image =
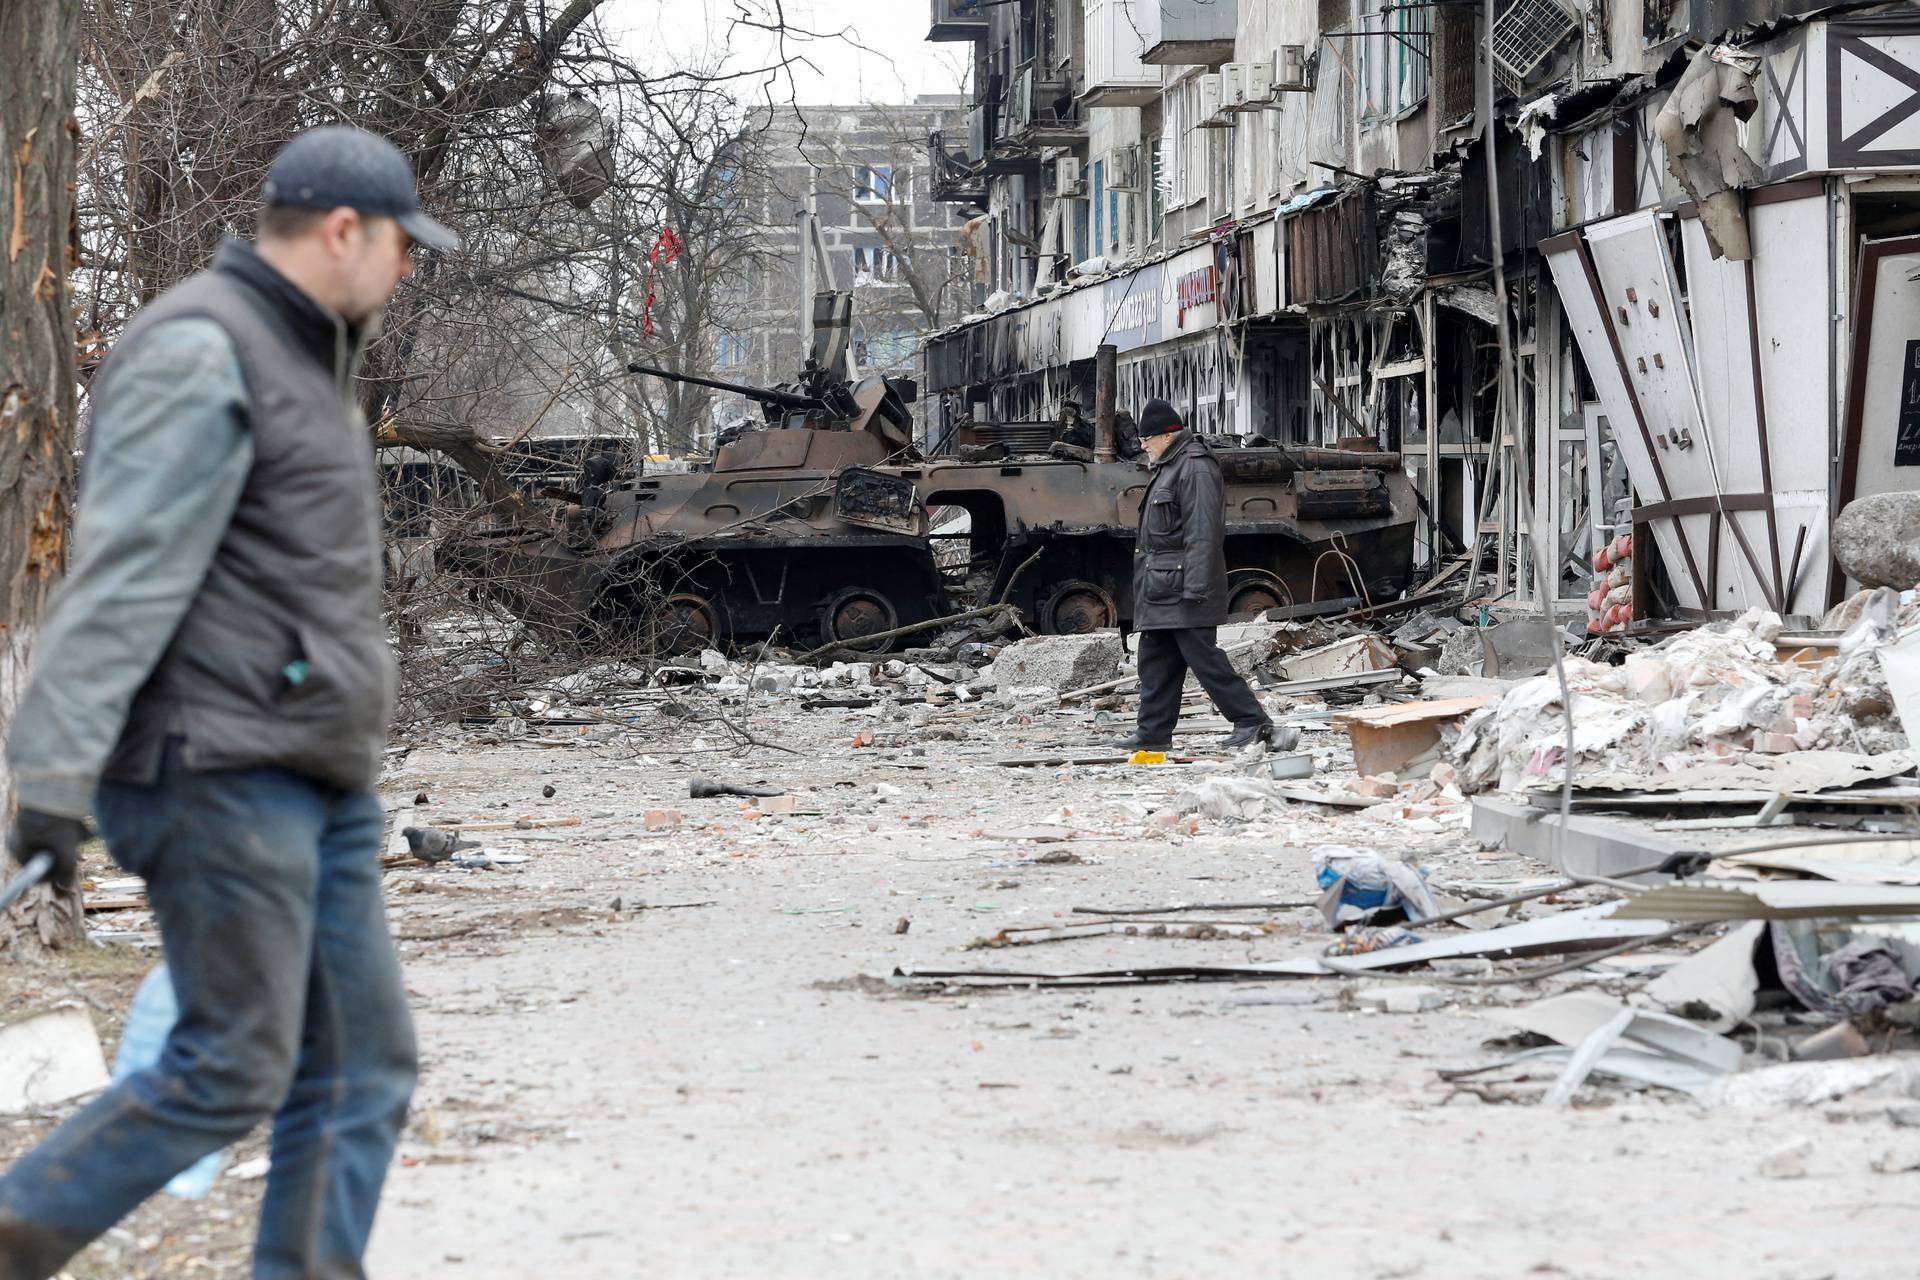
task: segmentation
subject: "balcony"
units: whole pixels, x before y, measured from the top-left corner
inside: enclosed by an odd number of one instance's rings
[[[981,0],[931,0],[931,13],[932,25],[927,38],[928,42],[984,40],[988,36],[989,23],[986,9]]]
[[[1144,47],[1142,62],[1158,66],[1204,65],[1215,69],[1234,57],[1239,0],[1157,0],[1153,3],[1136,3],[1134,7]]]
[[[934,202],[975,205],[985,208],[988,196],[988,184],[977,154],[959,154],[949,148],[949,139],[943,131],[935,130],[929,135],[928,146],[931,176],[930,197]]]
[[[1085,23],[1087,74],[1079,99],[1085,107],[1136,107],[1150,104],[1163,90],[1159,68],[1146,65],[1141,58],[1145,48],[1137,12],[1156,5],[1159,0],[1087,0]]]
[[[1072,81],[1062,76],[1051,78],[1042,77],[1032,64],[1026,64],[1015,73],[1010,93],[1006,101],[1004,142],[1020,146],[1065,146],[1084,140],[1086,125],[1080,106],[1074,99]]]

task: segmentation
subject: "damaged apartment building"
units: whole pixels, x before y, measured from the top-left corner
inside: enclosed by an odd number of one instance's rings
[[[1097,348],[1115,346],[1120,408],[1165,396],[1201,431],[1232,438],[1398,452],[1423,501],[1419,559],[1434,572],[1467,549],[1489,597],[1586,613],[1592,630],[1638,617],[1696,617],[1765,606],[1791,618],[1818,616],[1847,589],[1828,540],[1831,521],[1851,498],[1920,485],[1920,4],[1820,7],[1761,0],[1447,0],[932,0],[931,40],[970,42],[974,65],[967,123],[930,137],[935,197],[963,207],[962,238],[984,306],[926,342],[927,430],[989,439],[1091,407]]]

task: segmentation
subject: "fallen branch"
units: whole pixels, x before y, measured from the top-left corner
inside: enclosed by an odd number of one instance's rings
[[[1004,613],[1010,616],[995,629],[1001,630],[1018,622],[1018,610],[1003,602],[976,608],[952,615],[885,631],[851,640],[833,642],[800,655],[798,662],[809,663],[841,650],[857,650],[861,647]]]
[[[543,819],[526,819],[514,821],[498,822],[448,823],[440,828],[449,832],[475,832],[521,830],[580,826],[583,818],[574,817]]]

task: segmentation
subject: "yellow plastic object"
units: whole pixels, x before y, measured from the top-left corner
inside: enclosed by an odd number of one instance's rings
[[[1132,765],[1155,765],[1164,764],[1166,760],[1166,752],[1156,751],[1137,750],[1130,756],[1128,763]]]

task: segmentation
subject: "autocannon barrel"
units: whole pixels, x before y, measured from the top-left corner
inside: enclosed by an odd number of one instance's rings
[[[797,411],[821,409],[825,407],[822,401],[815,397],[767,388],[729,382],[661,369],[631,362],[627,367],[629,373],[651,375],[665,380],[701,386],[741,395],[760,402],[775,405],[783,409]]]

